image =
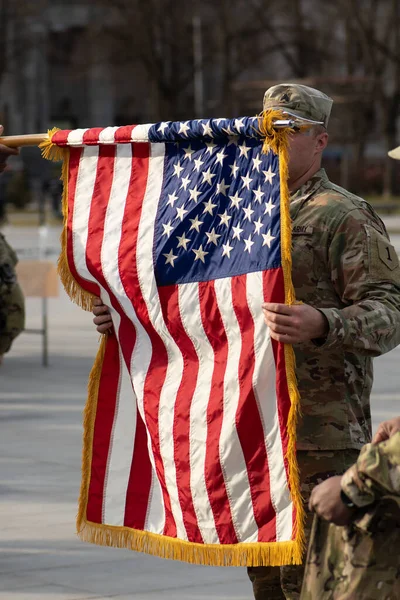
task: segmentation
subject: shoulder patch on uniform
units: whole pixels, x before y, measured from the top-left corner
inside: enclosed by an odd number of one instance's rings
[[[399,260],[395,249],[389,242],[382,239],[377,239],[378,252],[379,256],[382,262],[391,270],[393,270],[399,266]]]

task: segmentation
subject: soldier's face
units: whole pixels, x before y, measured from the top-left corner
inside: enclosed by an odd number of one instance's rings
[[[327,144],[328,138],[328,134],[324,131],[320,133],[316,133],[312,128],[310,130],[291,133],[289,137],[289,180],[292,182],[296,181],[311,170],[319,166],[321,161],[322,153]]]

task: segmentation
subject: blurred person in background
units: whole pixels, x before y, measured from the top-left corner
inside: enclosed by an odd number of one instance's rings
[[[5,239],[4,235],[0,234],[0,364],[2,363],[4,354],[10,350],[13,341],[24,328],[25,320],[25,305],[23,293],[18,283],[15,271],[15,267],[18,261],[15,251],[11,247]],[[18,150],[0,144],[0,174],[4,171],[6,167],[7,160],[10,156],[18,154]],[[0,137],[3,132],[3,126],[0,125]]]

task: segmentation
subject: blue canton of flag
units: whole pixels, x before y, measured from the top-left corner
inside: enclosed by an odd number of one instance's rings
[[[155,225],[154,250],[155,271],[158,285],[167,285],[211,280],[279,267],[281,263],[280,246],[280,218],[279,165],[278,157],[271,151],[267,154],[262,153],[262,140],[235,135],[227,120],[226,137],[214,138],[209,122],[191,121],[179,124],[184,127],[188,142],[167,142],[162,188]],[[168,131],[168,124],[158,124],[149,134],[149,138],[156,142],[157,130],[164,140],[173,139],[176,134],[182,135],[182,131]],[[202,131],[210,140],[198,139]]]

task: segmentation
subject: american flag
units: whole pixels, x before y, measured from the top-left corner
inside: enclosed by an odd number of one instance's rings
[[[281,258],[279,157],[271,151],[265,154],[255,118],[205,120],[59,132],[52,137],[53,144],[69,147],[67,182],[66,254],[70,273],[81,289],[100,297],[110,309],[115,332],[107,338],[104,358],[95,391],[89,398],[85,437],[85,456],[79,529],[85,539],[137,549],[203,564],[278,564],[271,547],[296,548],[300,511],[290,492],[292,479],[286,455],[289,443],[288,420],[291,404],[287,384],[284,346],[271,340],[261,309],[263,301],[286,302]]]

